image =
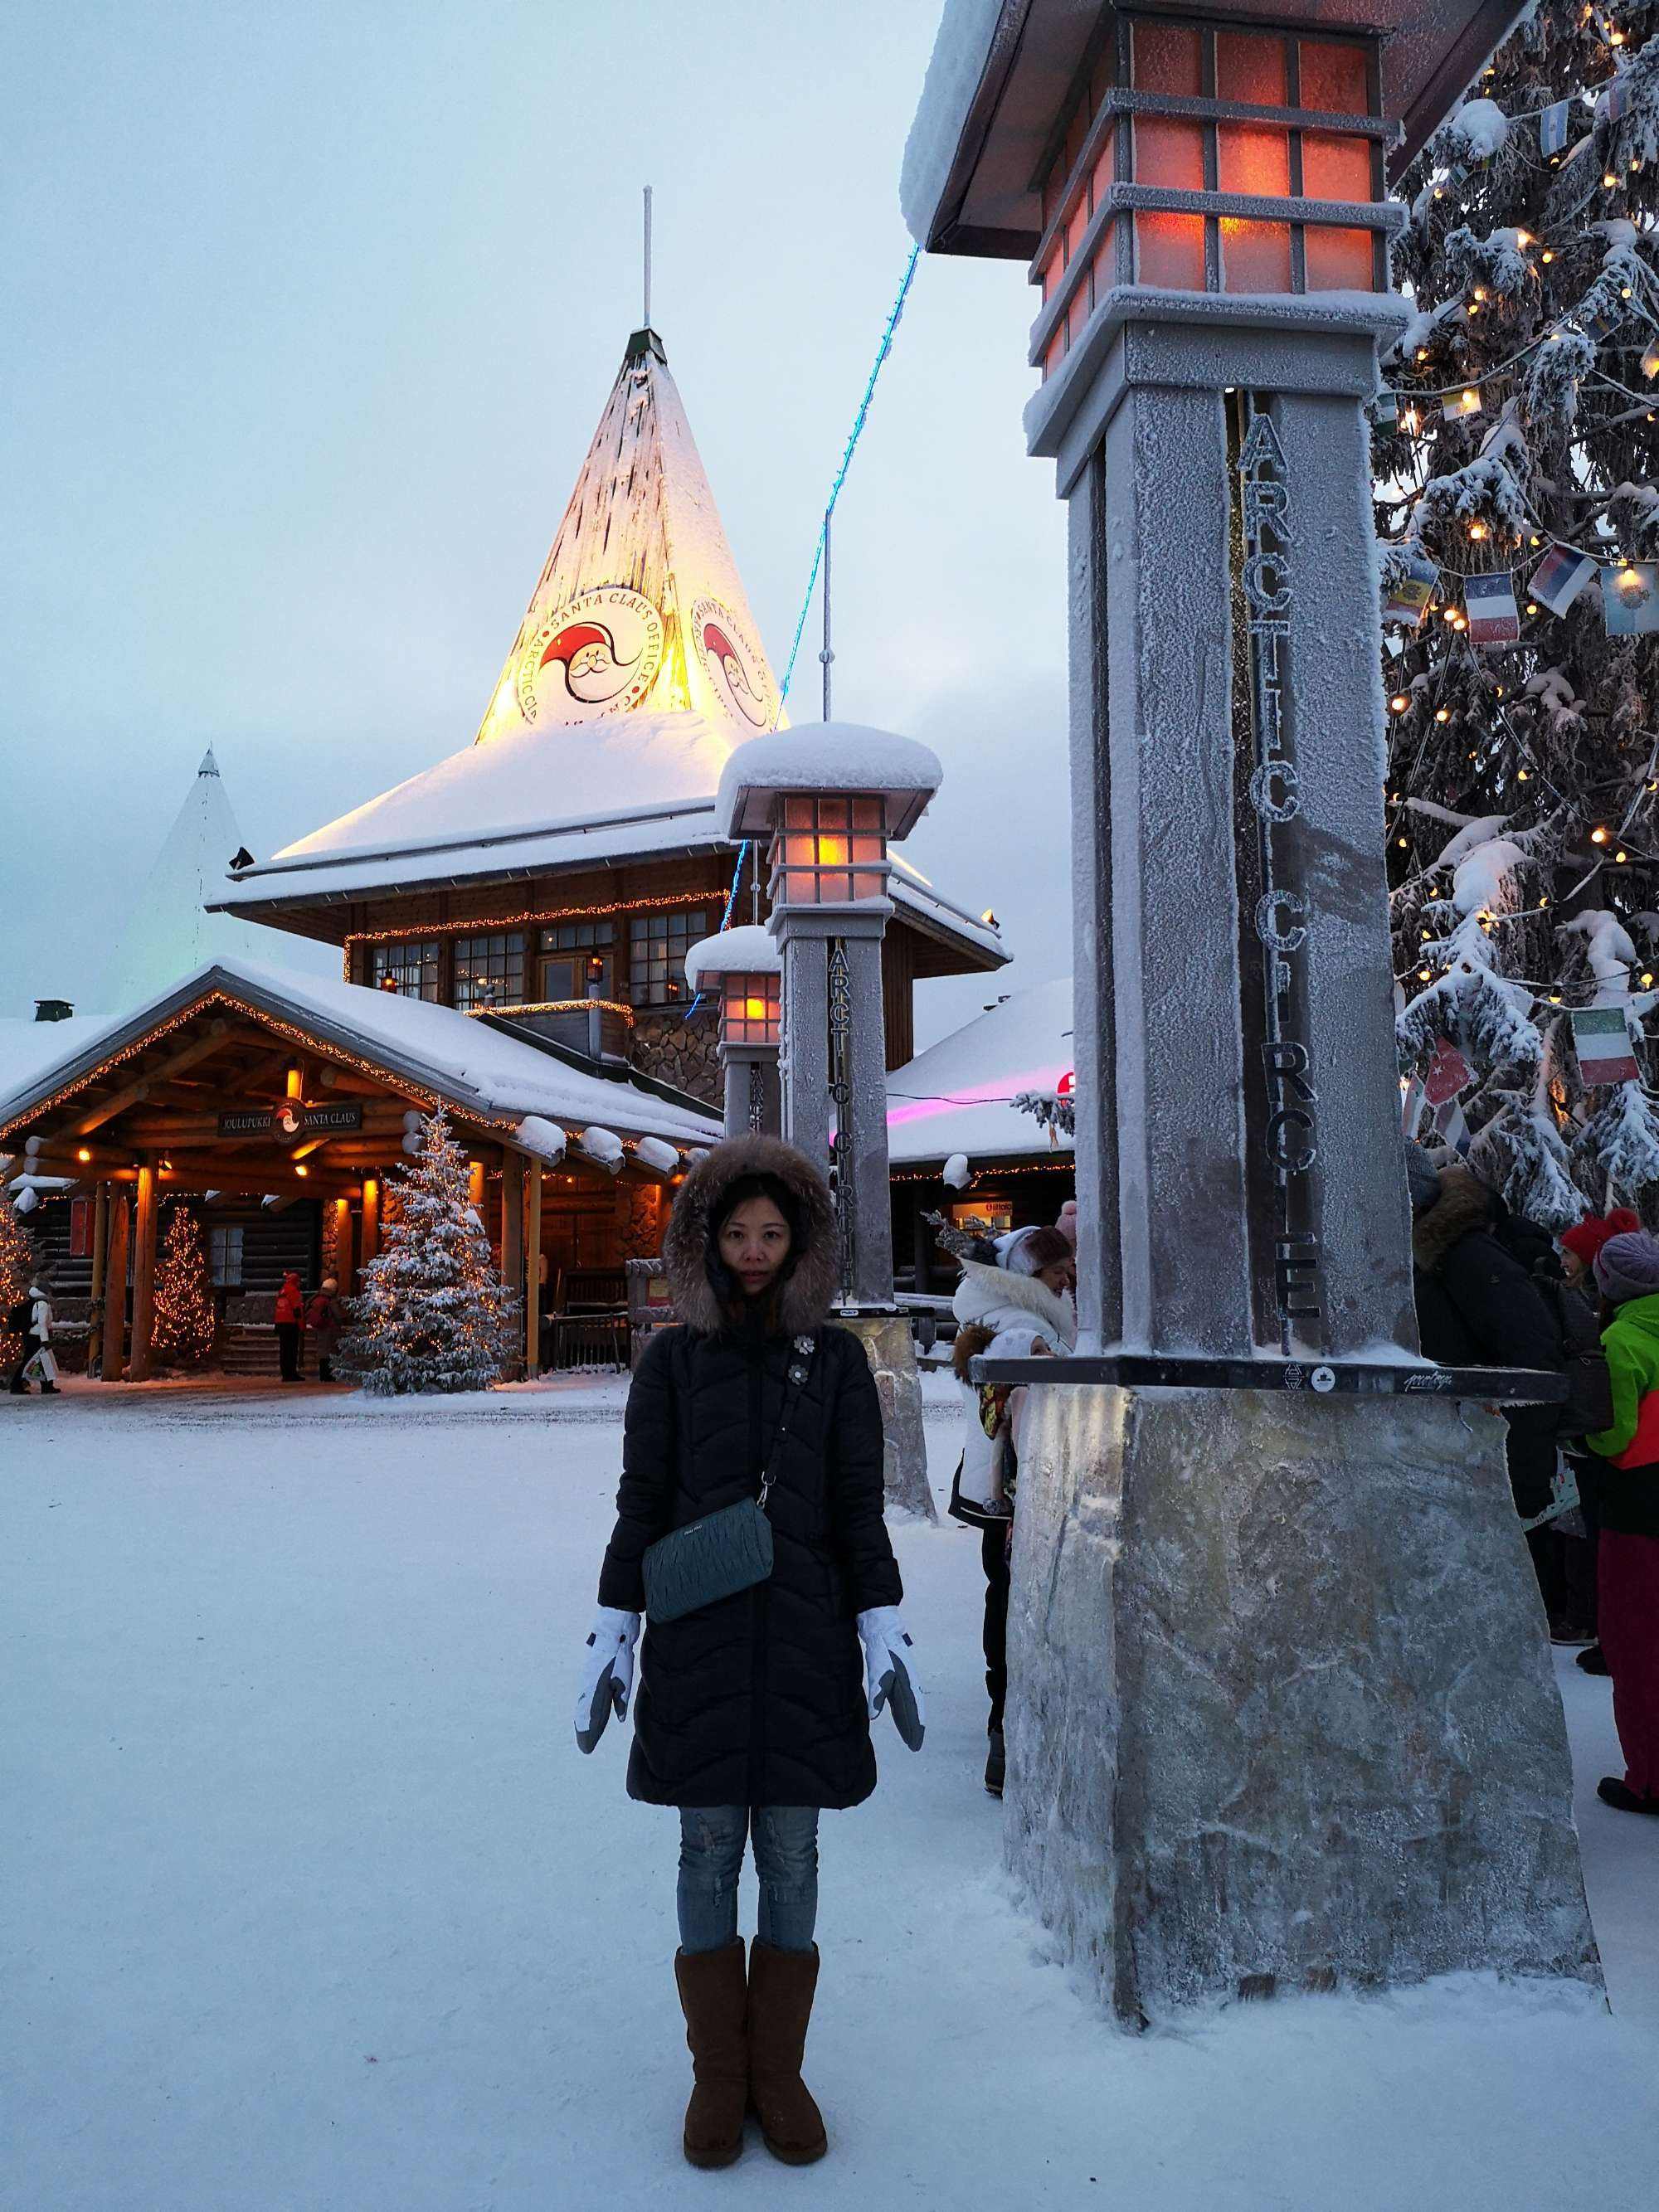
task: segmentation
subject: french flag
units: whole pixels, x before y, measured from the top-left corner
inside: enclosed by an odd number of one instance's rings
[[[1479,646],[1517,641],[1520,635],[1520,622],[1510,571],[1468,576],[1464,580],[1464,599],[1470,641]]]

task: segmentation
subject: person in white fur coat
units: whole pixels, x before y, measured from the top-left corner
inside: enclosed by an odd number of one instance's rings
[[[1006,1637],[1014,1498],[1027,1387],[971,1383],[967,1363],[978,1353],[1001,1358],[1054,1355],[1072,1350],[1076,1335],[1074,1247],[1060,1229],[1036,1226],[1013,1231],[998,1240],[996,1265],[967,1258],[952,1306],[958,1326],[953,1350],[953,1368],[969,1395],[963,1452],[949,1508],[954,1517],[981,1528],[981,1560],[987,1580],[983,1641],[989,1709],[985,1787],[994,1796],[1002,1793],[1005,1767],[1003,1719],[1006,1686]]]

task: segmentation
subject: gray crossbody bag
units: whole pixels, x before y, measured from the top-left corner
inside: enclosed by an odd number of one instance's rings
[[[817,1343],[812,1335],[794,1338],[787,1372],[787,1389],[757,1499],[746,1498],[672,1532],[647,1548],[641,1560],[647,1620],[653,1625],[672,1621],[770,1578],[774,1562],[773,1534],[765,1509],[789,1425],[811,1370]]]

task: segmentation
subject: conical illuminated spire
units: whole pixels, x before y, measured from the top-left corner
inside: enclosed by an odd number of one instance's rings
[[[556,743],[562,730],[634,713],[700,714],[730,746],[778,721],[777,693],[659,336],[647,328],[635,332],[528,609],[477,736],[485,744],[534,730]]]

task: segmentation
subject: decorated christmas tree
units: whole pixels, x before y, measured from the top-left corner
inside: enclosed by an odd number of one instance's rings
[[[375,1394],[482,1389],[497,1381],[514,1353],[517,1300],[508,1296],[495,1268],[487,1233],[469,1194],[467,1158],[440,1113],[422,1121],[417,1158],[398,1170],[395,1206],[386,1208],[383,1249],[364,1271],[362,1293],[349,1304],[354,1327],[340,1348],[340,1368]]]
[[[155,1283],[151,1346],[156,1361],[190,1367],[204,1364],[211,1352],[216,1329],[216,1312],[205,1245],[199,1220],[191,1209],[179,1205],[170,1214]]]
[[[33,1249],[4,1187],[0,1184],[0,1370],[9,1370],[21,1354],[21,1334],[8,1327],[6,1316],[21,1299],[27,1287],[34,1263]]]
[[[1552,1228],[1617,1201],[1659,1218],[1659,1120],[1644,1082],[1652,1067],[1644,1030],[1659,967],[1659,498],[1651,483],[1659,448],[1659,5],[1540,0],[1402,182],[1409,214],[1394,267],[1416,311],[1385,363],[1373,450],[1389,655],[1389,840],[1407,1118],[1416,1133],[1454,1143],[1512,1206]]]

